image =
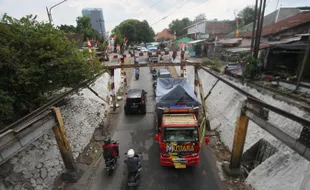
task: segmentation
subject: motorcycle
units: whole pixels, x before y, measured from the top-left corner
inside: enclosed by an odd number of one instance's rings
[[[139,73],[136,73],[135,75],[135,79],[138,80],[139,78]]]
[[[118,157],[114,156],[110,153],[108,152],[104,152],[103,157],[104,155],[105,163],[105,171],[108,176],[110,176],[113,172],[115,169],[117,165]],[[119,146],[119,145],[118,141],[110,141],[114,144],[118,146]]]
[[[140,173],[142,169],[142,164],[141,162],[140,165],[141,163],[140,167],[137,172],[128,172],[128,186],[130,189],[134,189],[137,185],[138,187],[138,185],[140,181]],[[139,154],[135,155],[135,157],[139,157],[142,163],[142,156],[142,154],[141,153],[137,153]],[[126,159],[124,162],[126,163]],[[124,154],[127,155],[127,153]]]
[[[109,176],[113,173],[114,169],[116,168],[117,162],[118,159],[115,157],[111,157],[106,160],[105,161],[106,166],[105,169],[106,174]]]

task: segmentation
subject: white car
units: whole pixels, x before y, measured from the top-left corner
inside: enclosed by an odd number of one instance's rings
[[[141,50],[139,51],[144,52],[148,52],[148,49],[144,47],[141,47]]]

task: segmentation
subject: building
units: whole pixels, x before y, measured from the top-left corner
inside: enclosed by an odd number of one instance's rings
[[[87,8],[82,10],[82,15],[85,16],[89,16],[91,18],[91,22],[92,26],[96,31],[102,35],[104,35],[106,34],[105,23],[102,10],[101,8]]]
[[[227,20],[221,21],[214,20],[214,21],[203,20],[193,24],[185,28],[186,30],[187,28],[187,35],[193,38],[194,39],[207,39],[214,38],[217,36],[218,38],[222,38],[229,34],[231,32],[236,30],[236,22]]]
[[[175,38],[175,35],[171,34],[167,28],[164,29],[153,38],[155,41],[162,40],[166,41],[167,40],[171,40]]]
[[[310,8],[309,7],[305,7],[287,8],[282,8],[282,7],[277,10],[265,16],[264,17],[263,27],[270,25],[275,23],[286,19],[294,16],[305,11],[310,10]],[[243,27],[239,28],[239,36],[245,34],[249,32],[252,32],[253,28],[253,22]],[[233,32],[229,34],[231,38],[235,36],[235,32]]]
[[[193,50],[194,50],[191,54],[191,56],[206,56],[210,55],[210,42],[213,43],[215,39],[224,38],[231,32],[236,30],[236,22],[234,21],[227,20],[219,21],[215,20],[211,21],[207,20],[203,20],[195,23],[185,28],[186,30],[187,28],[187,36],[194,40],[195,41],[188,42],[189,45],[192,45]]]

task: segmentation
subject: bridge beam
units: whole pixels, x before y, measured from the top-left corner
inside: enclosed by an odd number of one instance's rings
[[[238,111],[240,112],[237,117],[235,131],[233,145],[230,163],[228,164],[226,163],[222,165],[224,171],[227,175],[235,177],[241,176],[241,172],[240,168],[241,164],[243,151],[247,133],[248,125],[249,118],[245,115],[244,110],[244,105],[246,104],[244,101]]]

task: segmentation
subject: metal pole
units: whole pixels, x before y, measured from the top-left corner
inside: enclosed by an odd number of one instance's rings
[[[301,80],[304,70],[306,64],[308,59],[310,47],[310,35],[308,37],[306,50],[303,60],[299,73],[297,81],[295,90],[293,91],[297,91],[300,85]],[[310,28],[308,30],[308,34],[310,34]]]
[[[253,56],[253,50],[254,42],[255,28],[256,24],[257,10],[258,0],[256,0],[255,9],[254,16],[253,27],[252,31],[251,46],[251,50]]]
[[[52,23],[51,16],[49,12],[48,7],[46,7],[46,9],[49,21],[50,25]]]
[[[68,0],[63,0],[63,1],[55,5],[50,8],[49,7],[49,11],[47,7],[47,11],[49,19],[49,22],[52,23],[52,17],[51,10],[55,7],[65,2],[66,1]]]
[[[266,1],[268,0],[262,0],[264,1],[263,6],[262,12],[261,15],[262,18],[261,18],[259,30],[257,31],[259,31],[258,34],[259,34],[257,40],[257,45],[256,43],[257,49],[256,47],[257,51],[257,57],[258,55],[260,45],[261,33],[262,33],[264,18],[264,14],[266,5]]]
[[[259,37],[260,39],[259,31],[261,20],[262,6],[263,0],[260,0],[260,6],[258,11],[258,15],[257,26],[256,35],[254,49],[254,58],[256,58],[257,59],[259,46],[258,41]]]

